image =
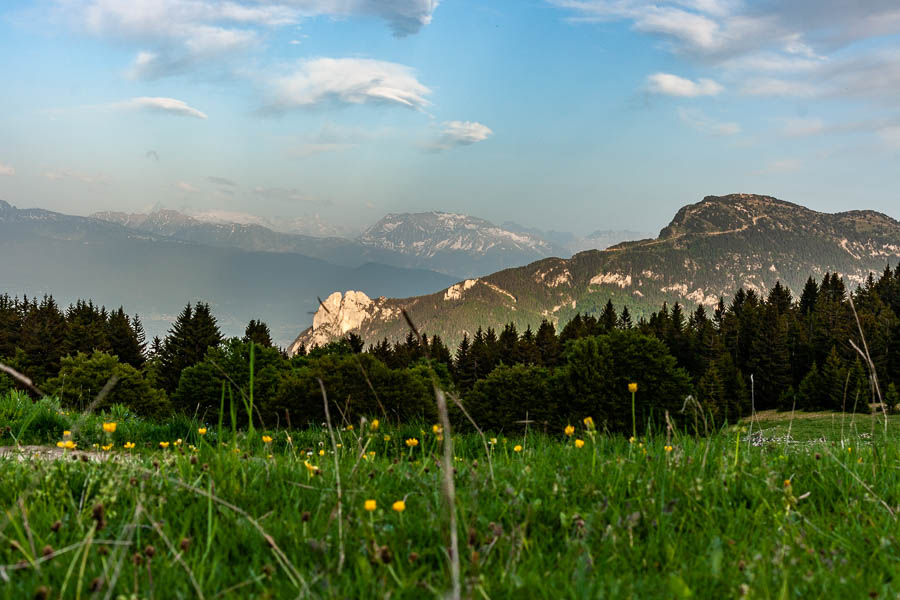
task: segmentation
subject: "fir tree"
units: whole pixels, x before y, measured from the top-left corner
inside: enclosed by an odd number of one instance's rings
[[[268,348],[274,345],[271,338],[271,333],[267,324],[260,320],[251,319],[245,330],[243,339],[245,342],[252,341],[256,346]]]

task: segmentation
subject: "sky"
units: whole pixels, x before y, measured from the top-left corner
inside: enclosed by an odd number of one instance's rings
[[[449,211],[582,235],[598,229],[659,230],[681,206],[714,194],[763,193],[829,213],[867,207],[900,219],[900,4],[894,0],[506,0],[4,0],[0,7],[0,198],[16,205],[86,215],[98,210],[145,211],[155,206],[194,211],[221,211],[324,223],[350,235],[390,212]]]

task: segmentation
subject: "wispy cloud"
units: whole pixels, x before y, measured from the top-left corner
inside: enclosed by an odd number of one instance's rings
[[[488,127],[478,122],[470,121],[450,121],[443,124],[443,128],[439,135],[437,140],[428,145],[429,149],[435,151],[447,150],[459,146],[471,145],[485,140],[493,134],[493,131]]]
[[[176,188],[181,191],[187,193],[196,193],[200,190],[195,186],[187,182],[183,181],[178,181],[175,185]]]
[[[16,174],[16,169],[12,166],[4,163],[0,163],[0,176],[12,176]]]
[[[190,106],[183,101],[171,98],[159,97],[139,97],[131,99],[120,104],[121,107],[180,116],[186,116],[201,119],[207,119],[207,115],[197,109]]]
[[[815,118],[790,118],[782,120],[783,124],[781,131],[782,134],[788,137],[805,137],[815,135],[823,132],[826,128],[825,124],[821,119]]]
[[[231,187],[236,187],[238,184],[234,181],[230,179],[222,177],[216,176],[208,176],[206,181],[219,185]]]
[[[739,134],[741,130],[740,124],[733,122],[723,122],[711,118],[701,111],[693,109],[681,108],[678,111],[678,115],[681,121],[695,129],[708,135],[723,136],[729,136]]]
[[[432,91],[418,80],[410,67],[396,63],[371,59],[355,58],[317,58],[301,62],[291,74],[277,78],[272,82],[273,98],[268,108],[275,111],[299,108],[307,108],[330,103],[345,104],[376,104],[400,106],[420,110],[431,104],[425,97]]]
[[[414,34],[429,23],[438,4],[437,0],[275,0],[263,3],[256,0],[53,0],[71,24],[90,35],[136,46],[138,52],[128,72],[129,76],[139,79],[154,79],[209,65],[235,55],[248,48],[258,46],[265,31],[296,25],[305,19],[320,16],[329,16],[337,18],[372,17],[384,20],[398,37]]]
[[[103,175],[91,175],[64,169],[45,172],[43,176],[47,179],[54,181],[70,180],[80,182],[89,185],[99,185],[104,186],[109,184],[108,178]]]
[[[672,96],[685,97],[714,96],[722,92],[724,88],[714,80],[702,78],[696,82],[676,75],[659,72],[647,77],[647,88],[650,92]]]

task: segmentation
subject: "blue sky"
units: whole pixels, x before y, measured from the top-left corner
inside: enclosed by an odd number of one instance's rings
[[[325,222],[349,233],[391,212],[446,210],[580,234],[599,229],[659,230],[681,206],[711,194],[746,192],[769,194],[827,212],[869,207],[900,218],[900,6],[893,0],[805,0],[754,2],[735,0],[517,0],[508,2],[411,0],[6,0],[0,8],[0,60],[5,90],[0,96],[0,197],[20,207],[39,206],[81,215],[100,210],[142,211],[156,204],[194,211],[223,211]]]

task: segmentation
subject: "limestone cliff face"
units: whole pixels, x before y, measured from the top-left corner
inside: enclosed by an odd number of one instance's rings
[[[289,349],[290,354],[296,354],[301,345],[310,348],[315,345],[322,345],[339,338],[352,331],[357,332],[363,329],[367,322],[374,320],[389,320],[398,316],[400,311],[385,306],[386,299],[382,297],[374,300],[361,291],[350,290],[345,293],[334,292],[325,299],[314,315],[312,327],[302,332],[295,340]]]

